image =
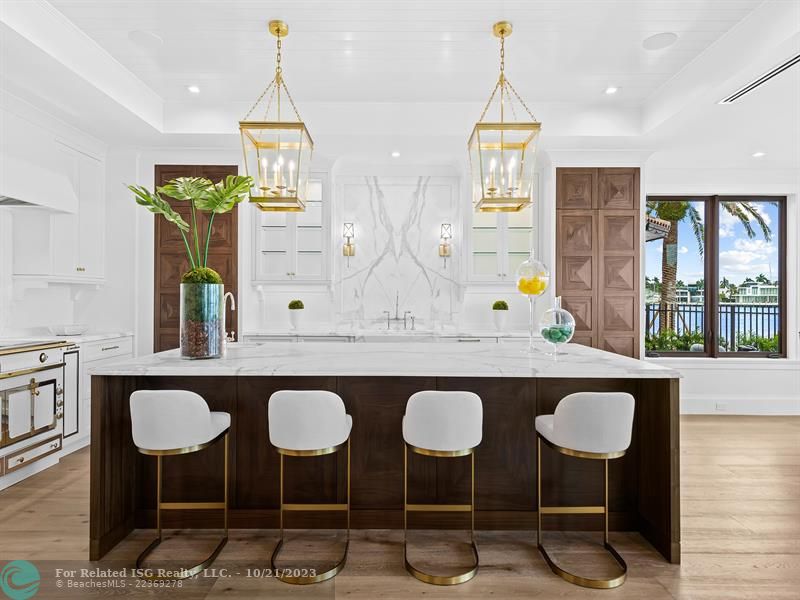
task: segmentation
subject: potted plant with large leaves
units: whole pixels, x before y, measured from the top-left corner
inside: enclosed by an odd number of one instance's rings
[[[142,186],[129,185],[128,189],[134,193],[136,202],[153,213],[161,216],[178,228],[183,240],[191,269],[182,276],[180,286],[180,355],[187,358],[216,358],[222,356],[224,348],[225,328],[224,284],[219,274],[207,266],[210,240],[215,215],[228,212],[246,198],[252,183],[252,177],[230,175],[216,184],[205,178],[193,177],[182,177],[170,181],[153,192]],[[178,213],[163,196],[190,204],[191,225]],[[198,229],[197,211],[208,213],[208,224],[204,233]]]

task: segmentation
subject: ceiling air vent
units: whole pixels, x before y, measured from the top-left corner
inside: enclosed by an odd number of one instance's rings
[[[740,99],[745,95],[751,92],[773,78],[800,62],[800,54],[797,54],[739,89],[727,97],[719,101],[719,104],[730,104]]]

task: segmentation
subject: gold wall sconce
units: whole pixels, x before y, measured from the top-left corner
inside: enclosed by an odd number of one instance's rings
[[[343,237],[346,241],[343,245],[343,256],[347,257],[347,266],[350,267],[350,257],[355,256],[355,245],[353,241],[355,236],[354,229],[354,223],[350,222],[345,222],[343,230]]]
[[[452,246],[450,242],[452,238],[452,225],[449,223],[442,223],[441,225],[439,251],[439,256],[443,258],[443,265],[446,270],[447,259],[452,256]]]

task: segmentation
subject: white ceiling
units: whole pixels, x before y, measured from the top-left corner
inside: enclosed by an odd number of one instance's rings
[[[491,24],[500,19],[512,20],[515,30],[507,45],[507,75],[543,123],[542,148],[547,151],[626,150],[659,154],[662,159],[700,169],[712,163],[736,169],[755,168],[752,152],[767,151],[756,168],[797,169],[800,164],[800,67],[789,70],[733,106],[719,106],[718,100],[800,51],[800,0],[531,0],[500,2],[465,0],[355,1],[145,0],[0,0],[0,91],[6,91],[111,144],[172,147],[237,147],[237,123],[274,73],[274,39],[265,29],[272,17],[287,20],[292,31],[283,48],[286,80],[317,144],[316,157],[373,159],[399,149],[404,160],[464,162],[466,137],[494,85],[498,67],[498,40],[491,35]],[[649,52],[641,46],[647,36],[667,31],[679,34],[675,45]],[[148,48],[131,40],[130,32],[149,32],[163,39],[161,46]],[[615,96],[603,94],[610,84],[621,89]],[[189,94],[187,85],[199,85],[200,95]]]
[[[202,92],[194,101],[203,104],[254,100],[271,77],[274,66],[274,38],[265,30],[268,19],[283,18],[291,26],[283,55],[287,82],[299,103],[319,101],[412,102],[480,102],[491,90],[498,65],[498,42],[491,34],[491,23],[503,18],[513,22],[514,33],[507,43],[507,72],[510,80],[529,102],[590,102],[638,105],[762,2],[758,0],[525,0],[498,2],[466,0],[352,0],[330,1],[298,0],[269,2],[246,0],[50,0],[53,6],[168,102],[187,100],[186,85],[200,85]],[[641,46],[646,36],[667,31],[678,33],[678,41],[666,50],[648,51]],[[159,49],[146,48],[128,39],[130,31],[152,32],[164,40]],[[611,84],[621,90],[611,98],[602,92]]]

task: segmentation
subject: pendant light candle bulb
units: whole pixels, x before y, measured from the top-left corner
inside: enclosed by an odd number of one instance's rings
[[[260,189],[265,190],[269,189],[268,182],[268,159],[265,157],[261,157],[259,161],[259,185]]]

